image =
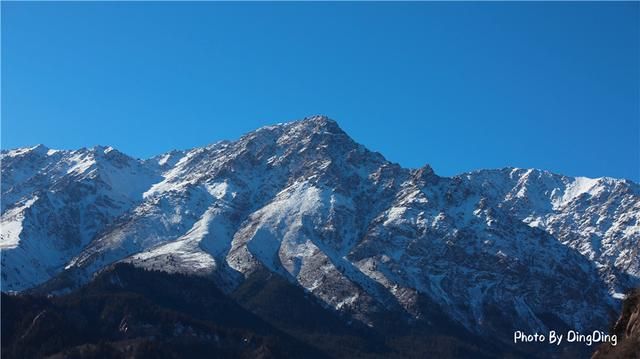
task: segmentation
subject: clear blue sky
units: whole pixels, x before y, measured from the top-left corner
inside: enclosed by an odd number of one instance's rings
[[[76,148],[98,144],[110,145],[141,159],[173,149],[189,148],[239,136],[262,125],[288,121],[319,113],[333,117],[355,140],[405,166],[418,167],[429,162],[440,175],[452,175],[468,170],[509,166],[540,168],[571,175],[624,177],[640,181],[640,3],[182,3],[2,3],[2,148],[10,148],[43,143],[52,148]]]

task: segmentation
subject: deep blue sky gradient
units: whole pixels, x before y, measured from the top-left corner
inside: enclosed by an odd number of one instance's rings
[[[429,162],[440,175],[452,175],[468,170],[509,166],[542,168],[569,175],[624,177],[640,181],[640,3],[193,3],[2,3],[2,149],[43,143],[52,148],[76,148],[98,144],[110,145],[141,159],[173,149],[189,148],[239,136],[258,127],[320,113],[333,117],[355,140],[405,166],[418,167]]]

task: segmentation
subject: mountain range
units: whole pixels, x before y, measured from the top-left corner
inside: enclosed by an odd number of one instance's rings
[[[1,237],[2,292],[68,295],[118,265],[204,279],[233,299],[256,276],[274,277],[304,293],[304,298],[335,314],[349,325],[367,330],[394,326],[450,327],[455,331],[512,348],[514,331],[545,332],[550,330],[607,331],[627,291],[640,285],[640,185],[626,179],[571,177],[535,169],[508,168],[476,171],[449,177],[438,176],[429,165],[416,169],[403,168],[352,140],[334,121],[324,116],[314,116],[298,121],[260,128],[237,139],[183,151],[173,151],[145,160],[132,158],[113,148],[101,146],[71,150],[55,150],[42,146],[1,151]]]

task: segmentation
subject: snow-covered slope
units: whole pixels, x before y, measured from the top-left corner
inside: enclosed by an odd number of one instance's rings
[[[57,273],[103,230],[142,199],[142,193],[161,178],[158,174],[148,169],[141,163],[109,147],[97,147],[72,151],[62,151],[50,150],[41,145],[31,148],[3,152],[0,159],[2,167],[2,206],[0,244],[2,252],[2,290],[22,290],[44,282]]]
[[[299,121],[261,128],[233,142],[223,142],[187,151],[175,151],[143,161],[132,159],[112,149],[100,147],[75,151],[52,151],[41,146],[2,152],[2,290],[25,290],[62,274],[84,282],[103,267],[121,260],[147,268],[209,276],[229,291],[255,270],[269,270],[306,289],[322,302],[367,324],[376,325],[376,313],[393,310],[411,320],[427,320],[434,307],[473,332],[488,334],[518,329],[536,331],[566,326],[578,329],[605,328],[618,293],[640,282],[640,187],[627,180],[573,178],[536,170],[513,169],[483,170],[450,178],[437,176],[428,166],[415,170],[402,168],[354,142],[335,122],[321,115]]]

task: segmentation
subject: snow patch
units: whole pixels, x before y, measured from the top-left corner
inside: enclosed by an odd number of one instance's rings
[[[39,197],[35,196],[25,201],[20,205],[13,208],[3,214],[0,220],[0,249],[8,249],[17,247],[20,241],[20,236],[23,227],[24,211],[35,203],[38,198]]]

